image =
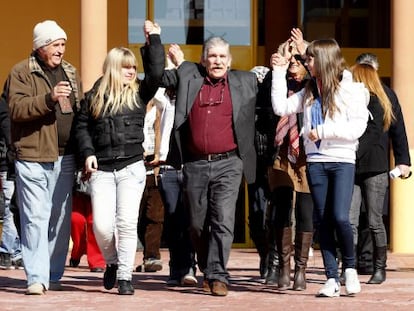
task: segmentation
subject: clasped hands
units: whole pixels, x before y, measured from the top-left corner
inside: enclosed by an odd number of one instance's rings
[[[145,20],[143,28],[144,33],[147,43],[149,39],[149,35],[153,34],[157,34],[160,35],[161,33],[161,28],[158,23],[153,22],[149,20]]]
[[[177,44],[171,44],[168,50],[167,58],[173,63],[175,67],[178,67],[184,60],[184,54],[179,45]],[[155,22],[149,21],[151,20],[147,20],[144,22],[144,26],[143,28],[145,37],[147,42],[148,42],[149,35],[154,34],[161,34],[161,28],[159,24]]]

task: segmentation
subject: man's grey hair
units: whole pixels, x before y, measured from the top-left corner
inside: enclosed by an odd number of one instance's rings
[[[202,53],[203,60],[206,60],[208,55],[208,50],[213,47],[216,46],[222,46],[226,47],[229,56],[231,56],[230,51],[230,45],[224,38],[216,36],[214,36],[209,38],[204,42],[203,46]]]
[[[360,64],[364,64],[369,65],[375,69],[376,70],[378,70],[379,66],[379,63],[378,58],[375,54],[371,53],[361,53],[356,59],[356,63]]]

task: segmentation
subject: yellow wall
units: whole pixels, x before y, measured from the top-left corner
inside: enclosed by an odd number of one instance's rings
[[[379,62],[380,66],[378,72],[381,77],[391,77],[392,73],[392,53],[391,49],[387,49],[383,48],[384,49],[362,48],[342,48],[342,52],[348,64],[351,65],[355,62],[356,57],[362,53],[372,53],[377,55]]]
[[[68,40],[65,58],[79,69],[80,63],[80,0],[63,1],[37,0],[35,1],[24,1],[23,6],[21,1],[2,1],[2,6],[0,22],[1,35],[0,46],[0,83],[1,87],[13,65],[25,58],[32,52],[33,30],[36,23],[48,19],[53,19],[64,29],[68,36]]]
[[[7,4],[2,2],[2,17],[0,20],[0,28],[2,31],[2,40],[0,40],[0,49],[1,53],[0,62],[0,86],[2,86],[12,66],[23,59],[27,58],[32,51],[33,29],[36,23],[48,19],[53,19],[64,29],[68,37],[65,59],[73,64],[80,72],[80,45],[81,27],[80,8],[81,0],[62,1],[43,0],[25,1],[23,9],[21,1],[7,1]],[[108,0],[108,50],[117,46],[128,46],[128,0]],[[102,31],[98,29],[95,31]]]
[[[2,39],[0,43],[1,56],[0,61],[0,85],[5,80],[9,71],[14,64],[30,55],[32,45],[32,32],[35,24],[46,19],[54,19],[64,28],[68,36],[68,42],[65,58],[80,70],[80,36],[81,32],[80,11],[80,0],[64,1],[56,5],[56,1],[46,0],[38,0],[36,1],[25,1],[24,9],[21,8],[21,2],[9,1],[2,6],[2,17],[0,21],[0,29],[2,29]],[[108,0],[108,50],[116,46],[128,46],[128,0]],[[248,69],[255,65],[267,65],[268,61],[265,56],[264,47],[258,47],[257,55],[251,47],[232,47],[234,61],[233,68]],[[381,65],[380,70],[380,76],[391,77],[391,49],[376,49],[372,51],[379,56]],[[202,46],[194,45],[183,46],[187,60],[198,61]],[[344,54],[348,62],[352,63],[358,53],[363,52],[358,49],[344,49]],[[131,48],[136,52],[139,60],[139,45],[132,45]],[[256,55],[256,61],[251,59]],[[369,51],[367,48],[362,50]]]
[[[108,0],[108,51],[113,48],[121,46],[128,47],[128,0]]]
[[[65,58],[80,70],[80,38],[81,32],[80,9],[80,0],[74,0],[66,2],[60,2],[57,6],[55,1],[47,0],[38,0],[36,1],[25,1],[25,7],[22,11],[20,2],[10,1],[3,5],[2,16],[0,20],[0,29],[2,29],[2,39],[0,43],[1,54],[0,61],[0,86],[4,82],[12,66],[29,55],[32,47],[32,32],[35,24],[46,19],[55,19],[68,35],[68,42]],[[108,0],[108,50],[116,46],[128,46],[128,0]],[[248,70],[255,65],[268,65],[268,61],[265,56],[265,47],[259,47],[256,53],[252,47],[232,47],[233,61],[233,68]],[[377,49],[373,50],[380,58],[380,76],[391,77],[391,49]],[[182,47],[188,60],[198,61],[201,53],[201,45],[187,45]],[[371,51],[367,49],[349,49],[344,49],[345,57],[350,64],[360,52]],[[139,45],[135,44],[130,46],[136,53],[139,60]],[[14,16],[18,11],[18,19]],[[138,70],[142,72],[142,64]]]

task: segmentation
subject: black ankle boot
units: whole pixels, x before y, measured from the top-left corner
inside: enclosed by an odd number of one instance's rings
[[[260,261],[259,268],[260,276],[262,279],[266,279],[268,271],[268,260],[267,256],[265,257],[260,257]]]
[[[371,277],[367,283],[368,284],[379,284],[383,283],[386,279],[386,273],[385,269],[376,269]]]
[[[385,246],[381,247],[375,247],[374,250],[374,272],[373,274],[367,283],[368,284],[379,284],[383,283],[386,279],[386,269],[385,271],[386,266],[387,252],[387,248],[388,247]]]
[[[127,280],[119,280],[118,283],[118,293],[121,295],[133,295],[134,293],[134,288],[131,283],[131,281]]]

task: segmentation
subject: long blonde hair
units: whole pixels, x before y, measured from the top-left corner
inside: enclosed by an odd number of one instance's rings
[[[137,63],[135,55],[130,49],[123,47],[117,47],[110,50],[105,59],[103,66],[103,74],[96,93],[92,100],[90,108],[92,116],[96,118],[107,115],[113,115],[119,112],[125,107],[132,109],[140,106],[138,93],[139,86],[135,72],[135,78],[129,83],[124,85],[123,81],[122,70],[123,67],[137,67]]]
[[[322,39],[311,42],[306,51],[306,55],[314,58],[315,78],[321,80],[321,99],[323,112],[323,116],[328,111],[329,116],[333,118],[334,113],[339,110],[334,100],[334,96],[339,87],[343,72],[347,67],[347,65],[337,41],[333,39]],[[312,94],[313,89],[315,86],[308,82],[307,89],[307,95]]]
[[[376,70],[372,66],[367,64],[362,63],[360,64],[356,64],[351,67],[352,72],[355,81],[364,83],[364,84],[371,93],[378,97],[380,103],[384,111],[383,122],[383,127],[384,131],[388,130],[395,117],[392,110],[392,105],[388,97],[385,92],[380,79]]]

